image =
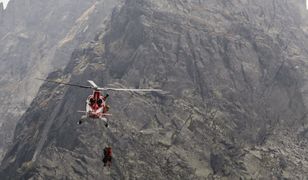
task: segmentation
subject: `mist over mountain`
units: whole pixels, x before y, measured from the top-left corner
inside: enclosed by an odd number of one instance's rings
[[[304,179],[308,176],[307,145],[307,94],[308,90],[307,69],[308,46],[305,1],[287,0],[127,0],[104,11],[104,6],[97,5],[96,11],[111,16],[102,26],[89,26],[86,31],[80,31],[81,40],[73,36],[73,43],[68,47],[72,52],[55,53],[53,60],[41,58],[34,59],[33,63],[50,65],[44,73],[40,74],[30,69],[26,71],[34,76],[49,73],[48,79],[86,85],[88,78],[103,86],[141,88],[159,88],[170,93],[165,94],[155,93],[143,94],[111,92],[108,102],[111,107],[110,127],[106,128],[103,123],[97,120],[89,120],[80,126],[76,124],[81,115],[75,112],[84,109],[86,97],[92,92],[61,85],[44,83],[38,91],[30,91],[36,96],[18,122],[15,132],[13,142],[1,165],[0,178],[5,179],[276,179]],[[111,169],[104,169],[101,160],[102,151],[105,146],[112,146],[114,153],[114,160]],[[101,16],[93,14],[86,22],[103,22]],[[0,45],[4,46],[20,39],[14,35],[12,39]],[[15,62],[21,63],[32,62],[12,58],[7,64]],[[67,64],[55,57],[70,57]],[[56,42],[65,42],[72,36],[65,36]],[[49,46],[40,46],[43,51],[51,51]],[[16,58],[23,55],[18,51],[14,50]],[[65,68],[51,72],[56,66]],[[72,21],[67,27],[73,27],[76,22]],[[0,71],[5,78],[6,68]],[[12,84],[9,78],[4,87]],[[90,5],[81,12],[89,12]],[[27,53],[32,53],[34,49],[28,49]],[[39,82],[30,86],[40,86]],[[64,11],[55,8],[60,13]],[[30,48],[26,46],[19,49]]]
[[[93,0],[86,1],[80,0],[76,1],[66,0],[47,1],[35,0],[11,0],[9,6],[4,10],[0,7],[0,98],[2,103],[0,105],[0,140],[0,159],[11,141],[17,121],[29,106],[36,94],[42,82],[35,80],[36,77],[44,78],[51,72],[66,66],[74,49],[81,43],[93,40],[96,35],[104,26],[104,22],[110,15],[112,8],[116,6],[120,1],[112,0],[97,1]]]

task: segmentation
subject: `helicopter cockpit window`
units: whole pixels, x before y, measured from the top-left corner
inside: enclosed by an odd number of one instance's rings
[[[97,102],[97,103],[100,107],[102,104],[102,99],[98,99]]]
[[[92,98],[90,98],[90,105],[93,105],[95,102],[96,101]]]

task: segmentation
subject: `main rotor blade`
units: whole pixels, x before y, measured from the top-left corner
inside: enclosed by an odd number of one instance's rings
[[[49,82],[60,84],[71,86],[82,88],[85,88],[92,89],[94,88],[90,86],[86,86],[75,84],[67,83],[56,81],[44,79],[36,78],[36,79],[44,81]]]
[[[117,88],[98,88],[98,90],[106,91],[110,90],[111,91],[123,91],[138,92],[162,92],[162,90],[160,89],[131,89],[127,88],[129,89]]]
[[[98,86],[93,82],[95,81],[89,80],[87,81],[93,86],[91,87],[98,88]]]

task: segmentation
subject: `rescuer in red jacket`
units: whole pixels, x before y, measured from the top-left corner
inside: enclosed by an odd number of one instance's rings
[[[105,147],[104,150],[104,155],[103,160],[104,166],[108,166],[107,165],[110,167],[111,166],[112,158],[112,148],[110,147]]]

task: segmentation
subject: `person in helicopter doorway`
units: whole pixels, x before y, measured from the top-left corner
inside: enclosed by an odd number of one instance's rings
[[[108,165],[108,167],[110,167],[112,162],[112,148],[110,147],[105,147],[104,150],[104,155],[102,160],[104,164],[104,167]]]
[[[103,113],[107,113],[109,111],[110,107],[110,106],[106,104],[104,107],[103,112]],[[109,94],[106,94],[103,98],[104,101],[106,101],[109,96]]]

